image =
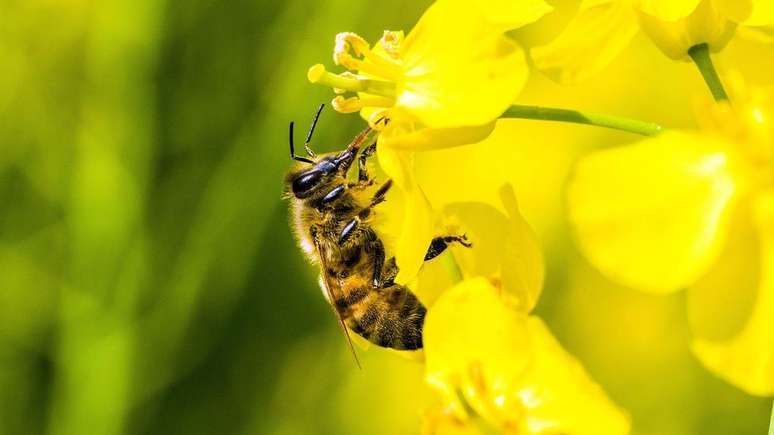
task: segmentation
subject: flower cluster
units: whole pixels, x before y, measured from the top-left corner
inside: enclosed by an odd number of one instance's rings
[[[697,45],[706,44],[712,52],[717,52],[724,48],[740,25],[756,29],[774,24],[774,9],[767,0],[583,0],[574,16],[564,30],[552,42],[530,50],[536,67],[564,83],[575,83],[583,81],[601,71],[625,48],[640,29],[670,58],[678,60],[689,60],[689,50]]]
[[[739,89],[734,110],[726,102],[702,110],[704,129],[698,132],[674,131],[625,147],[593,153],[580,162],[568,190],[569,213],[581,247],[593,264],[613,279],[633,287],[656,292],[670,292],[688,288],[690,293],[689,304],[695,335],[693,351],[708,368],[739,387],[753,394],[774,395],[774,276],[772,226],[774,222],[774,92]],[[743,308],[747,298],[755,301],[753,308]],[[739,311],[749,313],[739,320]]]
[[[336,36],[333,61],[346,71],[335,75],[319,63],[308,70],[309,81],[334,88],[333,108],[342,113],[359,113],[378,133],[378,166],[399,188],[385,207],[393,222],[382,229],[401,269],[396,281],[410,286],[429,309],[424,328],[426,381],[440,399],[425,414],[424,431],[429,434],[476,433],[481,424],[507,433],[628,434],[630,421],[553,336],[544,322],[532,313],[543,287],[544,267],[540,244],[521,214],[510,186],[503,181],[500,192],[482,191],[479,202],[454,201],[453,195],[435,196],[425,193],[443,190],[444,176],[422,181],[414,168],[416,153],[478,143],[489,137],[517,99],[530,74],[527,54],[509,32],[530,24],[537,25],[555,10],[542,0],[464,2],[460,0],[437,0],[408,34],[389,30],[373,45],[352,32]],[[707,368],[748,393],[774,395],[774,155],[774,93],[735,86],[733,107],[723,100],[702,109],[702,131],[690,131],[630,128],[631,132],[655,135],[632,145],[595,152],[580,161],[567,189],[568,215],[580,247],[590,262],[612,280],[643,290],[662,292],[690,289],[689,309],[695,332],[693,350]],[[550,42],[529,50],[533,66],[564,83],[584,80],[607,66],[641,28],[670,59],[695,61],[716,96],[726,97],[708,54],[722,49],[742,25],[759,30],[774,23],[774,8],[765,0],[582,0],[561,32]],[[467,234],[476,247],[444,254],[446,264],[422,264],[430,238],[453,231]],[[597,122],[601,117],[577,112],[542,110],[520,117],[559,120],[626,129],[626,120]],[[755,300],[741,321],[735,301]],[[743,290],[755,295],[748,298],[737,297]],[[453,169],[440,172],[454,178]]]

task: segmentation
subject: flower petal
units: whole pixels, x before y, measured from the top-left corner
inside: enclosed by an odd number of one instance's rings
[[[638,0],[637,5],[641,11],[661,20],[666,21],[675,21],[679,19],[684,18],[691,14],[703,0]]]
[[[641,28],[662,51],[666,55],[675,60],[688,60],[688,49],[698,44],[707,43],[712,52],[717,52],[724,48],[733,35],[736,29],[736,24],[728,18],[714,1],[703,0],[691,14],[676,21],[666,21],[657,17],[644,12],[638,14]]]
[[[494,130],[495,122],[484,124],[479,126],[448,128],[423,128],[419,130],[413,130],[411,125],[397,121],[392,121],[380,134],[380,143],[389,148],[408,150],[428,150],[461,146],[479,142],[487,137]]]
[[[692,283],[704,273],[716,257],[725,235],[725,212],[737,188],[730,167],[729,156],[723,152],[724,146],[707,137],[679,132],[667,132],[634,145],[594,153],[580,161],[568,189],[569,215],[582,251],[593,265],[613,279],[626,285],[658,292],[674,291]]]
[[[743,38],[754,42],[768,44],[774,44],[774,26],[744,27],[738,28],[739,36]]]
[[[760,237],[761,261],[761,280],[755,307],[745,327],[740,334],[731,340],[721,342],[698,339],[694,341],[693,350],[697,356],[707,368],[727,381],[751,394],[762,395],[774,395],[774,192],[769,192],[761,195],[756,204],[755,221]]]
[[[726,245],[709,271],[688,289],[686,302],[693,338],[718,342],[730,340],[741,332],[746,324],[753,310],[760,285],[760,260],[759,237],[749,209],[749,203],[740,201],[734,212],[729,225],[729,233],[734,237],[728,237]]]
[[[535,359],[519,382],[518,396],[522,404],[526,409],[526,433],[532,434],[559,433],[581,435],[622,435],[630,432],[630,419],[606,395],[600,386],[594,382],[579,362],[565,351],[553,336],[542,320],[533,316],[529,318],[528,328]]]
[[[489,23],[504,31],[518,28],[534,22],[553,10],[553,8],[543,0],[522,0],[518,1],[510,0],[487,0],[472,2],[477,7]],[[456,0],[460,7],[470,7],[471,3],[465,0]]]
[[[404,284],[413,279],[417,274],[424,261],[424,256],[434,235],[433,226],[433,215],[427,199],[414,178],[412,164],[412,155],[408,152],[394,150],[388,147],[380,146],[377,153],[379,162],[382,169],[394,182],[396,186],[403,194],[403,224],[395,248],[395,255],[397,264],[400,269],[395,281]]]
[[[576,83],[581,82],[600,72],[626,47],[637,31],[636,17],[630,6],[623,2],[612,0],[584,0],[577,14],[570,22],[564,31],[551,43],[532,49],[530,53],[536,67],[550,77],[562,83]]]
[[[745,20],[744,24],[748,26],[765,26],[774,24],[774,3],[770,0],[752,0],[753,5],[752,14]]]
[[[430,127],[439,128],[482,125],[492,122],[517,98],[528,76],[528,68],[523,51],[517,44],[506,37],[476,14],[467,13],[466,8],[455,7],[454,2],[441,1],[431,5],[401,45],[401,57],[403,61],[404,77],[397,90],[397,100],[393,115],[397,118],[402,116],[411,117]]]
[[[714,0],[719,11],[728,18],[733,21],[739,23],[743,22],[748,19],[753,11],[753,2],[757,0]]]

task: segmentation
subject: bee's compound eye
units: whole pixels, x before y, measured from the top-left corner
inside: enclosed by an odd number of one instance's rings
[[[319,183],[323,175],[321,171],[315,170],[307,172],[300,175],[293,181],[292,185],[293,193],[298,197],[304,197]]]

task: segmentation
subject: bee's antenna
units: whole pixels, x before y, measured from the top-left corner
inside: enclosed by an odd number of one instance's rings
[[[310,157],[315,158],[315,154],[309,146],[314,131],[317,123],[322,111],[326,104],[322,103],[319,107],[313,119],[313,121],[309,130],[307,136],[304,146],[306,152]]]
[[[289,125],[289,135],[290,157],[294,160],[312,164],[315,162],[307,158],[295,155],[294,148],[294,122],[291,121]]]

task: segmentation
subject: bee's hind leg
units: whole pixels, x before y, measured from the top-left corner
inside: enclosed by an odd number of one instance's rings
[[[372,241],[368,245],[366,249],[372,252],[372,284],[374,288],[381,288],[384,284],[384,279],[382,273],[385,262],[385,251],[383,243],[378,238],[374,237]]]
[[[396,263],[395,257],[390,257],[384,264],[381,274],[381,280],[380,287],[384,288],[394,285],[394,280],[398,273],[399,269]]]
[[[467,248],[471,247],[472,245],[464,234],[460,236],[455,235],[436,237],[432,240],[424,258],[425,262],[436,257],[446,250],[450,243],[458,243]]]

